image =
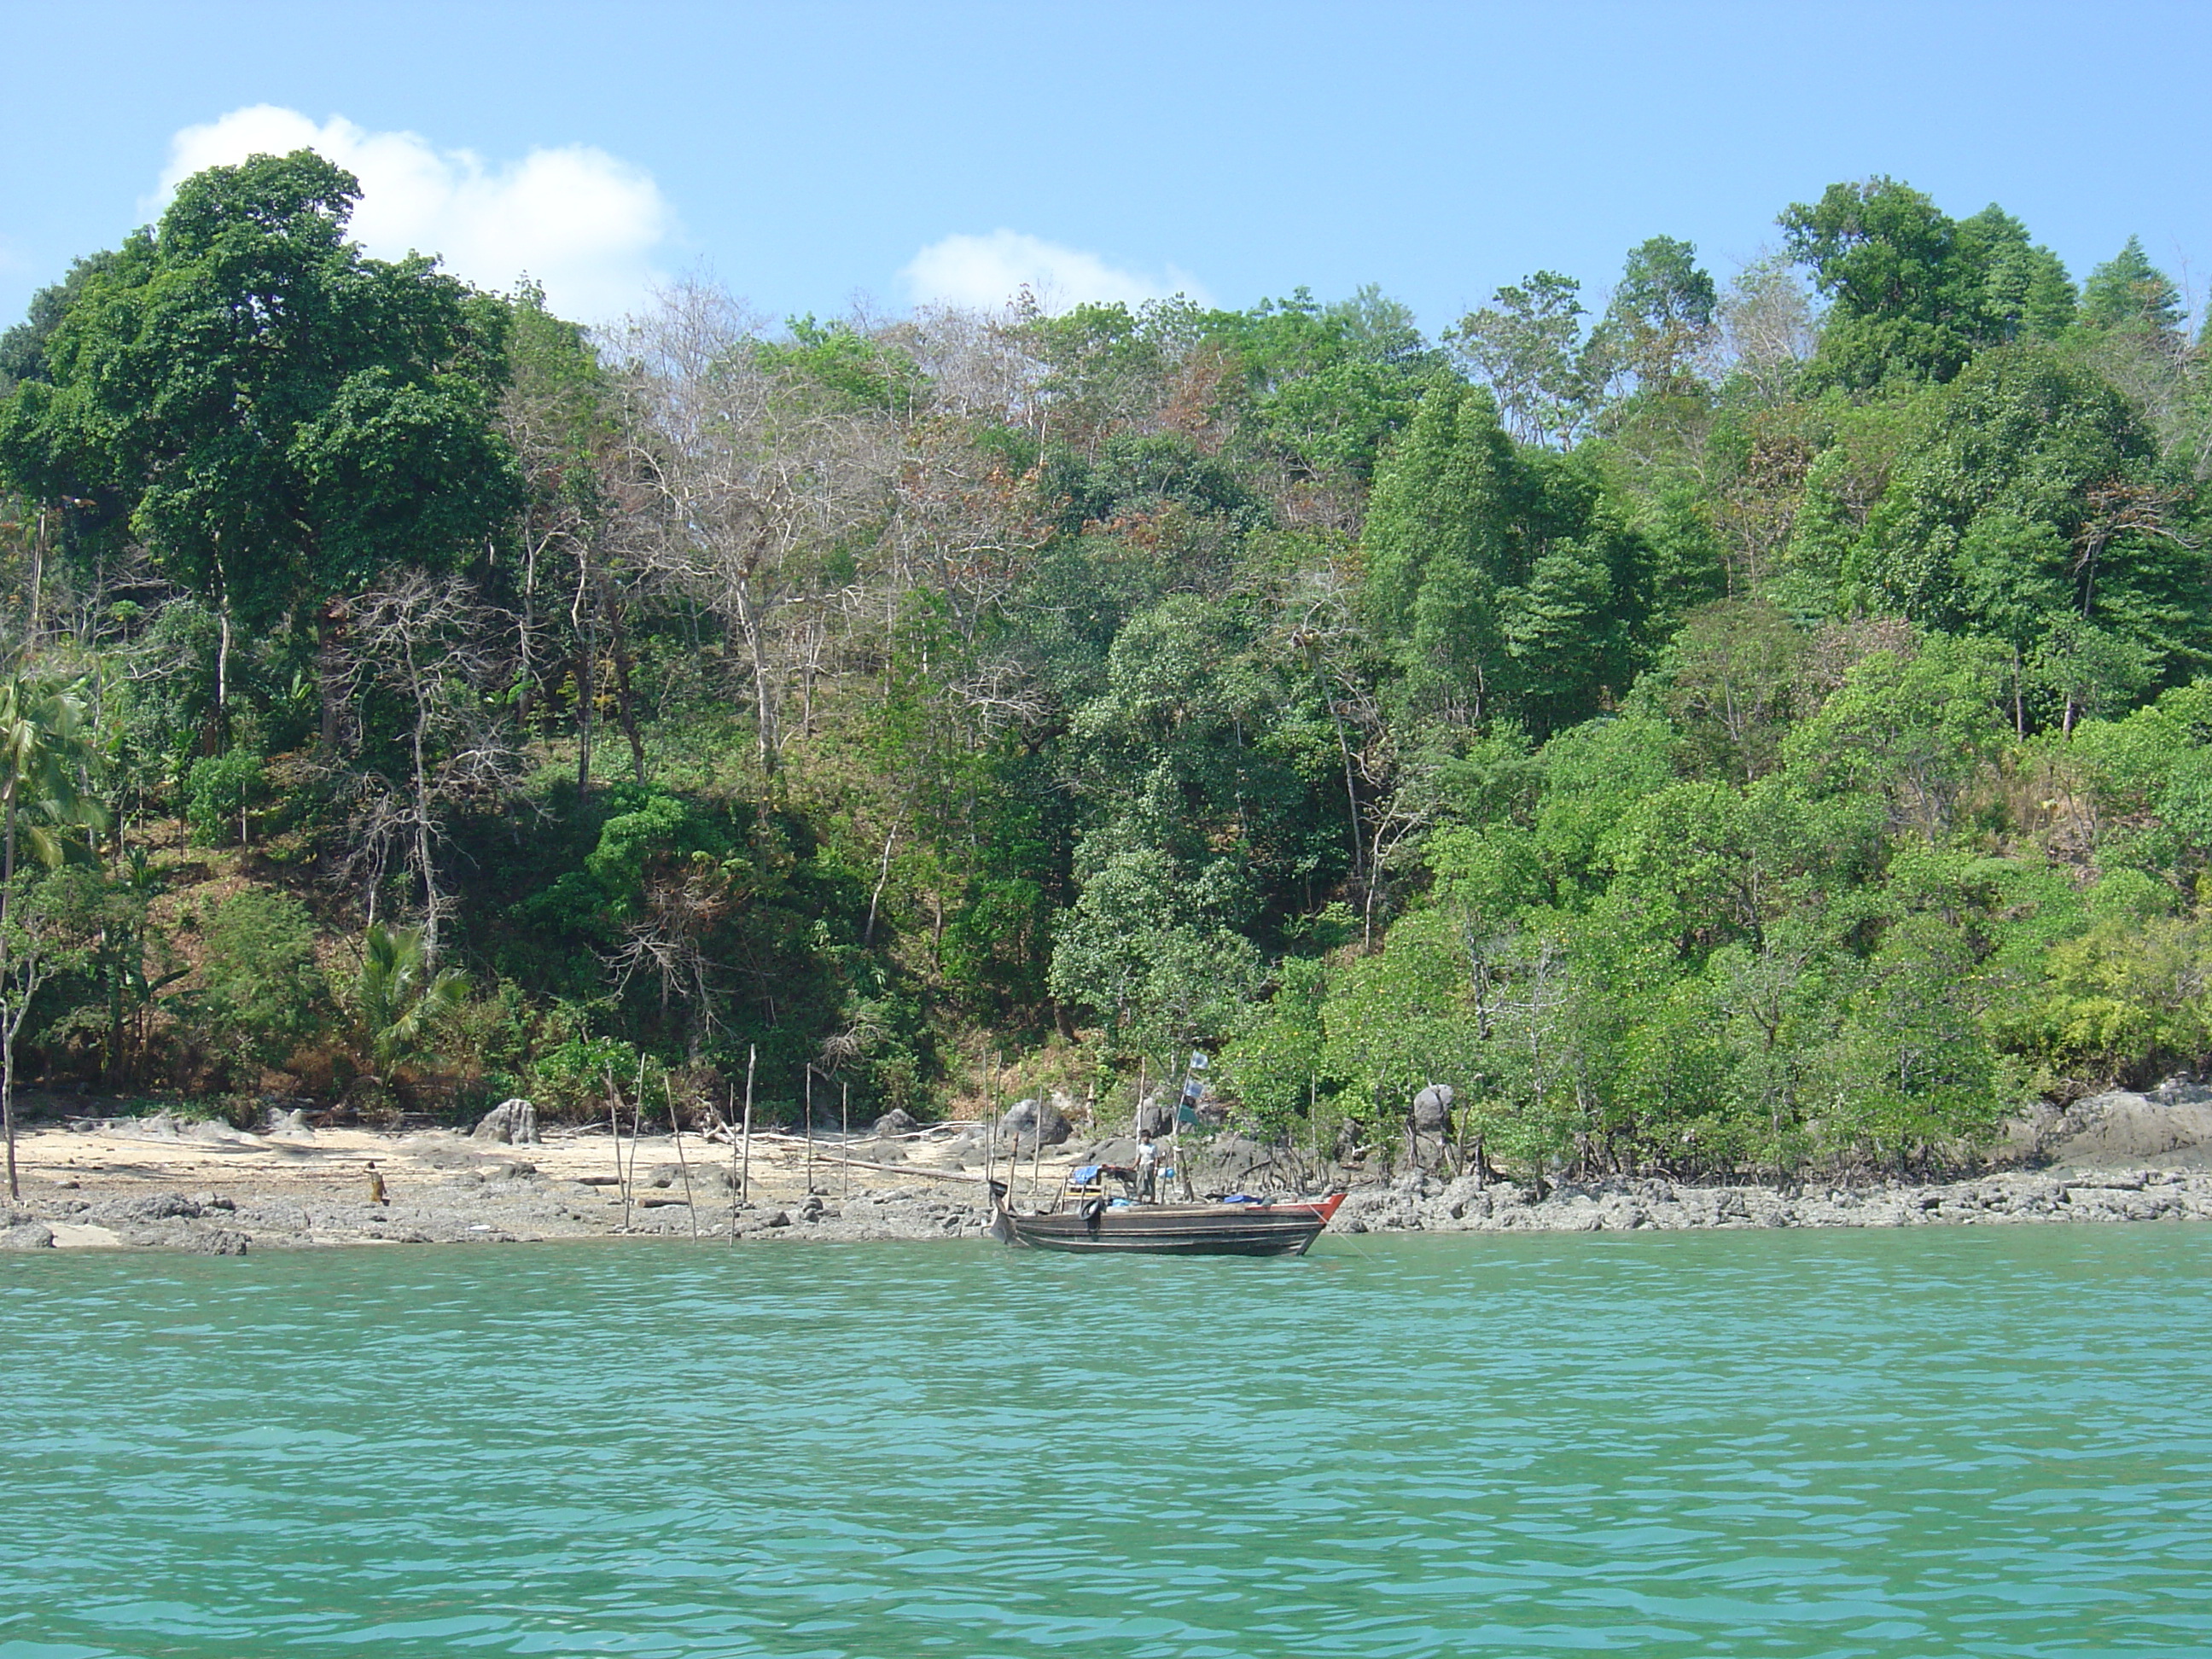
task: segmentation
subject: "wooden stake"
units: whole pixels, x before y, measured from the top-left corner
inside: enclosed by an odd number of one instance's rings
[[[1309,1087],[1309,1118],[1310,1142],[1315,1181],[1321,1181],[1321,1163],[1319,1152],[1317,1108],[1317,1079],[1310,1073]]]
[[[844,1144],[841,1148],[841,1158],[845,1160],[845,1170],[841,1198],[849,1198],[850,1189],[849,1106],[849,1082],[842,1082],[841,1086],[841,1139]]]
[[[986,1190],[988,1196],[995,1170],[995,1146],[998,1120],[995,1105],[996,1056],[987,1062],[986,1094],[986,1113],[989,1127],[987,1150]],[[1008,1198],[1010,1204],[1012,1196],[1010,1182]]]
[[[682,1172],[687,1212],[690,1217],[692,1240],[696,1245],[699,1241],[698,1220],[683,1140],[681,1123],[674,1106],[664,1066],[664,1096],[670,1118],[676,1153]]]
[[[743,1157],[739,1191],[745,1201],[750,1201],[750,1144],[753,1117],[755,1065],[757,1059],[757,1045],[749,1047],[747,1074],[743,1123]]]
[[[727,1178],[731,1197],[730,1229],[729,1241],[733,1246],[738,1236],[741,1182],[738,1163],[738,1146],[736,1137],[731,1139],[731,1165]],[[730,1118],[735,1118],[736,1113],[734,1085],[726,1085],[726,1099]]]
[[[630,1186],[635,1188],[635,1163],[641,1143],[643,1132],[643,1106],[646,1082],[646,1056],[640,1051],[634,1114],[634,1130],[630,1156]]]
[[[1042,1128],[1043,1102],[1040,1097],[1033,1123],[1033,1152],[1031,1201],[1033,1210],[1039,1207],[1041,1197]]]
[[[814,1124],[811,1103],[811,1089],[814,1074],[814,1069],[811,1061],[806,1064],[804,1073],[804,1107],[805,1117],[805,1192],[810,1196],[813,1195],[814,1144]]]
[[[629,1227],[631,1200],[623,1156],[618,1110],[618,1095],[616,1091],[611,1065],[605,1068],[605,1082],[608,1089],[611,1132],[613,1136],[614,1155],[618,1188],[623,1200],[624,1212],[623,1227],[625,1232]]]

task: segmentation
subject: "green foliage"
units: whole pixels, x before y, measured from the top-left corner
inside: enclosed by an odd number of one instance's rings
[[[1602,375],[1632,375],[1637,393],[1648,398],[1696,398],[1699,392],[1692,366],[1697,356],[1711,344],[1719,298],[1711,275],[1697,265],[1694,244],[1660,235],[1629,252],[1620,279],[1589,343],[1594,365]]]
[[[1595,394],[1593,364],[1584,348],[1579,281],[1555,271],[1540,270],[1522,281],[1498,289],[1490,306],[1470,313],[1446,336],[1447,341],[1491,388],[1516,439],[1536,445],[1571,441],[1585,419]]]
[[[1191,1043],[1233,1030],[1262,974],[1253,945],[1221,920],[1223,912],[1237,908],[1221,866],[1208,870],[1195,884],[1184,883],[1168,856],[1156,848],[1129,847],[1109,853],[1098,863],[1055,935],[1049,982],[1054,997],[1088,1012],[1102,1024],[1104,1054],[1110,1059],[1146,1057],[1156,1066]]]
[[[2154,1081],[2163,1067],[2193,1063],[2212,1048],[2212,998],[2208,998],[2208,968],[2212,968],[2212,945],[2201,922],[2170,917],[2116,917],[2100,922],[2080,938],[2058,942],[2048,952],[2040,981],[2027,1001],[2008,1009],[1993,1023],[2008,1042],[2056,1074],[2092,1085]]]
[[[72,851],[83,851],[82,834],[105,825],[106,811],[87,787],[99,766],[99,755],[88,724],[86,682],[21,674],[0,681],[0,837],[3,878],[15,873],[20,851],[27,850],[45,866],[56,866]]]
[[[196,841],[203,846],[222,846],[244,842],[252,812],[267,805],[271,793],[262,758],[249,750],[234,749],[222,756],[204,757],[193,763],[185,781],[185,817]]]
[[[1051,1039],[1126,1069],[1204,1043],[1250,1122],[1397,1156],[1417,1090],[1450,1082],[1465,1133],[1517,1170],[1802,1176],[1963,1159],[2033,1084],[2057,1092],[2212,1060],[2199,988],[2212,868],[2212,689],[2203,504],[2207,395],[2172,287],[2133,243],[2076,293],[2060,262],[1996,206],[1959,218],[1895,179],[1837,185],[1783,216],[1789,250],[1720,290],[1682,240],[1639,242],[1594,318],[1576,275],[1539,271],[1433,342],[1378,291],[1210,311],[1188,302],[791,323],[766,339],[711,291],[688,287],[620,343],[554,316],[539,291],[476,295],[422,259],[379,263],[345,240],[355,182],[305,153],[199,174],[155,228],[75,267],[0,345],[0,483],[11,492],[0,614],[30,621],[0,689],[0,759],[25,910],[11,1005],[48,1073],[201,1088],[248,1060],[292,1065],[316,1091],[347,1087],[334,1019],[387,1087],[454,1107],[526,1088],[550,1110],[596,1114],[607,1073],[659,1067],[696,1103],[726,1103],[750,1061],[764,1115],[799,1099],[808,1066],[853,1086],[855,1108],[927,1109],[966,1086],[951,1059]],[[334,946],[289,897],[222,892],[275,865],[308,876],[315,915],[380,918],[336,1014],[313,969]]]
[[[2138,690],[2174,661],[2192,665],[2203,659],[2208,637],[2199,595],[2207,573],[2202,549],[2181,525],[2175,493],[2158,474],[2154,443],[2124,397],[2090,372],[2047,347],[2021,346],[1985,354],[1950,387],[1929,431],[1907,448],[1857,547],[1845,559],[1845,573],[1872,603],[1948,630],[1984,634],[2025,653],[2068,650],[2085,623],[2136,653]]]
[[[312,1037],[327,1011],[328,992],[315,957],[316,928],[304,904],[287,895],[249,887],[224,900],[209,917],[204,933],[205,956],[200,971],[201,1000],[211,1036],[221,1048],[270,1066],[281,1065],[295,1047]]]
[[[364,1041],[380,1072],[387,1073],[397,1065],[431,1054],[441,1024],[461,1006],[467,994],[467,976],[454,967],[436,967],[426,958],[421,929],[374,923],[362,938],[362,962],[353,991],[353,1006]]]
[[[756,355],[763,367],[792,374],[854,405],[909,414],[927,398],[927,383],[911,356],[843,323],[821,324],[811,313],[788,319],[789,341],[763,343]]]
[[[1243,374],[1255,436],[1308,479],[1368,481],[1386,442],[1409,422],[1424,386],[1439,367],[1438,355],[1425,343],[1408,309],[1368,287],[1347,301],[1323,306],[1302,288],[1288,299],[1263,302],[1249,313],[1216,313],[1206,319],[1209,341],[1229,353]]]
[[[163,574],[200,595],[217,596],[245,627],[267,628],[310,593],[357,589],[388,564],[448,566],[470,554],[517,503],[512,460],[490,428],[491,400],[502,377],[504,307],[484,304],[422,258],[392,264],[368,258],[343,234],[359,189],[345,172],[304,150],[203,172],[183,183],[155,231],[141,234],[81,283],[45,342],[46,379],[25,381],[0,407],[0,472],[36,496],[115,500]],[[252,442],[240,441],[241,418],[250,421]]]
[[[2028,246],[2024,228],[1994,206],[1964,222],[1954,222],[1922,193],[1891,179],[1878,177],[1859,185],[1832,184],[1816,204],[1794,204],[1780,219],[1791,256],[1812,270],[1816,286],[1832,303],[1810,372],[1813,384],[1863,391],[1890,384],[1952,380],[1979,350],[2020,337],[2051,337],[2070,317],[2074,297],[2063,268],[2048,250]]]
[[[2184,315],[2181,295],[2174,283],[2150,262],[2138,237],[2131,236],[2118,256],[2094,269],[2083,286],[2081,302],[2081,321],[2095,328],[2148,335],[2178,333]]]

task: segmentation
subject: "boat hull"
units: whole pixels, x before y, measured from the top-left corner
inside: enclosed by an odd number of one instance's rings
[[[1323,1202],[1265,1205],[1149,1205],[1027,1215],[1000,1209],[1001,1235],[1015,1247],[1063,1252],[1270,1256],[1304,1254],[1324,1229],[1343,1196],[1337,1194]]]

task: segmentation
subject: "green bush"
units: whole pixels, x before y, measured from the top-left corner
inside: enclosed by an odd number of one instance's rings
[[[202,997],[210,1034],[217,1042],[263,1064],[278,1065],[313,1031],[326,1010],[328,990],[313,957],[314,926],[301,902],[282,893],[248,888],[225,899],[210,916],[205,931],[206,956],[201,969]]]
[[[272,794],[261,757],[247,750],[234,750],[226,754],[195,761],[187,776],[185,815],[196,844],[212,847],[228,844],[234,836],[242,845],[252,812],[268,805]]]

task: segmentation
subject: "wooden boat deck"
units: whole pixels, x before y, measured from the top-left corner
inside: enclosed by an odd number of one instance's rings
[[[1318,1201],[1300,1200],[1256,1204],[1138,1204],[1118,1207],[1091,1201],[1067,1210],[1028,1214],[1016,1212],[994,1192],[1001,1237],[1016,1247],[1068,1252],[1262,1255],[1302,1255],[1310,1247],[1343,1200],[1341,1193]]]

